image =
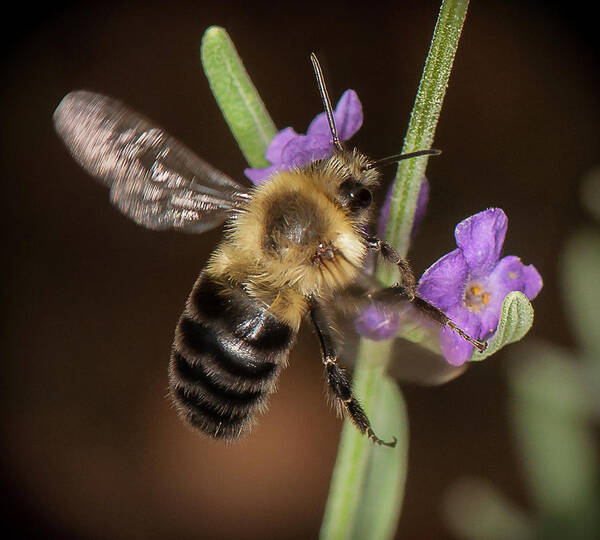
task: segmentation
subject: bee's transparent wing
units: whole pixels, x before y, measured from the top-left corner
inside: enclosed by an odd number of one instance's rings
[[[363,273],[354,284],[340,293],[333,304],[333,313],[329,313],[336,331],[342,359],[348,364],[354,365],[361,335],[356,331],[363,325],[361,318],[366,316],[367,310],[377,309],[383,325],[387,319],[399,323],[401,330],[422,334],[424,340],[428,340],[434,350],[437,346],[440,326],[435,322],[426,318],[412,306],[408,299],[396,296],[375,294],[382,289],[374,277]],[[459,367],[449,365],[441,355],[400,337],[395,337],[392,344],[391,361],[387,370],[397,381],[426,385],[441,385],[461,375],[467,369],[467,363]]]
[[[211,166],[162,130],[143,117],[116,100],[89,91],[75,91],[64,97],[53,115],[55,128],[78,163],[93,176],[99,179],[110,188],[111,201],[123,212],[138,223],[151,229],[177,229],[189,232],[201,232],[219,225],[234,211],[242,208],[249,195],[248,190]]]

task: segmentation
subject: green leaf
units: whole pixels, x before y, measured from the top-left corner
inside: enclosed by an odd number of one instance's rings
[[[534,540],[536,536],[535,523],[525,512],[509,500],[493,486],[483,479],[471,478],[463,478],[454,483],[445,495],[443,511],[446,523],[456,537],[471,540]]]
[[[511,394],[511,417],[530,489],[539,511],[542,530],[539,538],[599,538],[600,526],[597,511],[600,504],[599,468],[594,434],[588,414],[590,410],[589,397],[597,402],[597,394],[587,393],[584,372],[568,353],[551,344],[534,346],[529,344],[522,348],[512,363],[509,378]]]
[[[375,416],[377,423],[377,429],[384,433],[397,434],[398,441],[396,447],[387,452],[371,444],[367,468],[366,483],[362,491],[354,521],[355,525],[351,537],[355,540],[368,538],[372,540],[383,540],[393,537],[400,515],[407,473],[405,463],[408,457],[408,418],[405,404],[396,382],[386,375],[382,380],[381,393],[377,402]]]
[[[205,31],[201,46],[201,57],[204,70],[215,98],[233,134],[249,165],[254,168],[265,167],[269,164],[264,156],[267,147],[275,135],[277,130],[243,65],[231,40],[224,28],[212,26]]]
[[[498,327],[496,333],[488,343],[487,351],[481,352],[475,351],[471,356],[470,361],[480,361],[490,356],[498,351],[506,345],[519,341],[525,336],[532,326],[534,317],[534,312],[530,302],[524,294],[517,291],[513,291],[506,296],[504,300]]]
[[[600,289],[598,282],[600,275],[600,236],[597,232],[588,231],[575,234],[568,243],[565,250],[561,269],[564,295],[566,299],[566,307],[569,313],[568,321],[581,347],[589,358],[593,369],[600,370],[600,321],[598,317],[598,311],[600,304]]]
[[[397,441],[396,447],[391,448],[375,445],[346,419],[344,423],[337,460],[335,466],[320,537],[327,540],[357,538],[360,531],[370,530],[369,538],[389,538],[394,532],[401,507],[406,471],[408,436],[408,422],[403,399],[395,382],[384,374],[382,361],[389,354],[390,342],[364,341],[360,346],[360,354],[373,359],[372,365],[355,369],[353,391],[359,397],[377,435],[387,440],[396,435]]]

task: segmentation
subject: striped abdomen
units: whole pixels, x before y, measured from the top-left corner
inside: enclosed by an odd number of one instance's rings
[[[213,437],[234,440],[251,426],[254,415],[264,408],[268,394],[274,390],[277,375],[286,362],[288,353],[297,333],[292,328],[278,320],[261,305],[246,294],[241,288],[233,288],[215,280],[204,271],[195,284],[184,311],[177,325],[169,369],[171,394],[181,416],[194,427]]]

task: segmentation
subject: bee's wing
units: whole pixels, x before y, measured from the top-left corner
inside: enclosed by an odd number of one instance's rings
[[[219,225],[234,211],[241,208],[249,196],[248,190],[211,166],[151,122],[114,99],[87,91],[75,91],[65,96],[52,116],[56,130],[78,163],[93,176],[99,179],[110,188],[111,201],[123,212],[138,223],[152,229],[177,229],[189,232],[201,232]]]
[[[435,344],[440,328],[438,324],[426,318],[413,307],[408,299],[385,294],[375,294],[381,287],[374,277],[363,273],[354,284],[340,293],[333,304],[334,312],[330,314],[339,339],[341,357],[347,364],[354,364],[361,336],[357,333],[357,327],[361,325],[358,320],[366,309],[375,307],[383,316],[399,320],[401,325],[405,328],[417,329]],[[442,356],[401,338],[395,338],[392,345],[391,360],[387,371],[399,381],[424,385],[441,385],[461,375],[466,369],[467,365],[456,367],[446,362]]]

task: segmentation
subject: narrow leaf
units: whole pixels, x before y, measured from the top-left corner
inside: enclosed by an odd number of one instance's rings
[[[203,37],[201,47],[201,57],[204,70],[214,96],[238,144],[250,166],[255,168],[266,167],[268,163],[264,156],[268,145],[276,134],[276,128],[244,67],[230,38],[224,28],[213,26],[207,29]]]
[[[533,324],[534,312],[530,302],[524,294],[515,290],[505,297],[503,304],[497,332],[489,342],[486,351],[481,353],[477,351],[471,356],[470,361],[480,361],[492,355],[508,344],[516,342],[522,339],[527,333]]]
[[[471,478],[465,478],[456,482],[444,496],[444,516],[450,530],[459,538],[470,540],[534,540],[536,536],[535,524],[532,519],[488,482],[481,479]]]
[[[374,416],[377,420],[377,429],[386,434],[391,433],[396,434],[398,439],[396,447],[387,452],[372,445],[369,451],[369,459],[367,467],[366,484],[363,488],[356,513],[354,530],[352,532],[352,539],[357,540],[368,538],[372,540],[384,540],[393,536],[396,529],[400,515],[407,472],[404,464],[407,460],[408,450],[408,418],[405,404],[396,382],[388,376],[384,376]]]
[[[579,233],[568,242],[561,265],[564,295],[569,316],[568,320],[574,333],[577,337],[579,345],[594,364],[593,369],[600,370],[600,323],[598,319],[598,308],[600,304],[600,288],[597,283],[600,275],[600,236],[597,232],[588,231]]]
[[[535,347],[527,346],[512,365],[509,378],[511,393],[511,416],[530,489],[539,511],[542,529],[539,538],[598,538],[600,527],[597,511],[600,501],[599,471],[593,431],[590,424],[583,373],[580,366],[556,347],[548,345]]]
[[[394,448],[375,446],[367,437],[363,435],[346,419],[343,426],[338,455],[332,477],[329,497],[327,503],[320,536],[322,540],[345,539],[351,538],[356,526],[357,509],[365,502],[364,496],[365,478],[369,470],[372,454],[393,453],[398,460],[406,458],[398,445]],[[400,410],[394,405],[394,409],[386,410],[386,403],[380,401],[385,383],[384,367],[381,361],[388,356],[391,342],[380,342],[361,340],[359,347],[359,356],[368,357],[371,363],[354,370],[353,392],[359,397],[377,435],[387,440],[396,435],[400,444],[407,442],[407,423],[404,419],[405,414],[403,406]],[[386,422],[387,415],[394,415],[403,420],[397,423],[398,431],[392,432],[379,425]],[[396,388],[396,400],[399,396],[399,392]]]

